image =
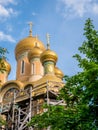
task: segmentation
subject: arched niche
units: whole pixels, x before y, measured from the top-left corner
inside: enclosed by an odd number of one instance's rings
[[[17,96],[17,94],[21,89],[21,87],[19,86],[20,85],[14,82],[10,82],[6,84],[2,87],[2,89],[0,95],[1,99],[0,100],[2,102],[7,102],[8,101],[9,102],[13,99],[14,95]]]
[[[24,90],[29,89],[32,87],[33,90],[33,85],[32,84],[28,84],[24,86]]]
[[[4,93],[3,97],[2,101],[3,99],[3,102],[12,102],[14,99],[18,94],[19,93],[19,89],[12,87],[14,88],[10,88]]]

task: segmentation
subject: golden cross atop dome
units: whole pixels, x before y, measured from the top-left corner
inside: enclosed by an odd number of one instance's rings
[[[32,28],[33,24],[34,23],[30,22],[28,24],[30,27],[29,36],[32,36]]]
[[[50,34],[47,33],[46,35],[47,43],[47,49],[50,49]]]

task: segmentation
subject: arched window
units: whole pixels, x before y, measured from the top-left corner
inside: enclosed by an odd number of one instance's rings
[[[24,60],[22,60],[21,65],[21,72],[23,75],[25,68],[25,64]]]
[[[35,74],[35,65],[36,64],[32,63],[31,70],[31,74]]]

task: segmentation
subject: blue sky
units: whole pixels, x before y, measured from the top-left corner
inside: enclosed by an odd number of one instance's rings
[[[96,30],[98,30],[98,0],[0,0],[0,46],[8,49],[9,54],[7,54],[8,61],[11,65],[12,70],[9,76],[9,80],[14,79],[15,79],[16,75],[16,62],[14,53],[15,47],[18,42],[25,37],[29,36],[29,29],[28,22],[32,21],[34,25],[33,26],[33,35],[38,35],[40,40],[46,45],[46,33],[48,33],[51,35],[50,42],[51,49],[55,51],[58,55],[58,59],[57,66],[65,73],[63,74],[72,75],[78,72],[79,70],[77,66],[77,61],[73,58],[71,57],[75,54],[78,53],[78,48],[83,42],[85,38],[84,36],[83,38],[83,30],[85,21],[87,18],[91,18],[95,27]]]

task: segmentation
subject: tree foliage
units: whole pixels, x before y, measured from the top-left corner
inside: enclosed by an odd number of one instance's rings
[[[43,114],[33,117],[29,124],[30,125],[32,125],[40,129],[43,128],[50,126],[52,130],[97,130],[98,128],[98,33],[94,28],[93,23],[92,25],[92,20],[88,19],[87,19],[85,24],[84,31],[85,40],[82,45],[83,46],[79,47],[80,54],[73,55],[77,60],[79,64],[77,65],[83,70],[75,75],[70,77],[66,76],[64,77],[66,82],[66,84],[62,89],[60,92],[60,98],[63,98],[66,103],[66,107],[62,106],[48,106],[48,111],[43,113]],[[84,57],[80,55],[81,54],[85,55],[84,56]]]
[[[5,54],[6,55],[7,52],[8,54],[7,49],[0,47],[0,72],[4,73],[2,72],[6,71],[6,67],[5,66],[4,61],[6,58]]]
[[[6,71],[6,67],[4,63],[4,60],[7,58],[5,56],[7,52],[7,50],[1,47],[0,48],[0,73],[4,73],[2,72]],[[5,120],[3,119],[1,115],[0,116],[0,128],[1,126],[6,124]],[[1,81],[0,80],[0,82],[1,82]],[[0,85],[1,85],[1,84],[0,83]]]

